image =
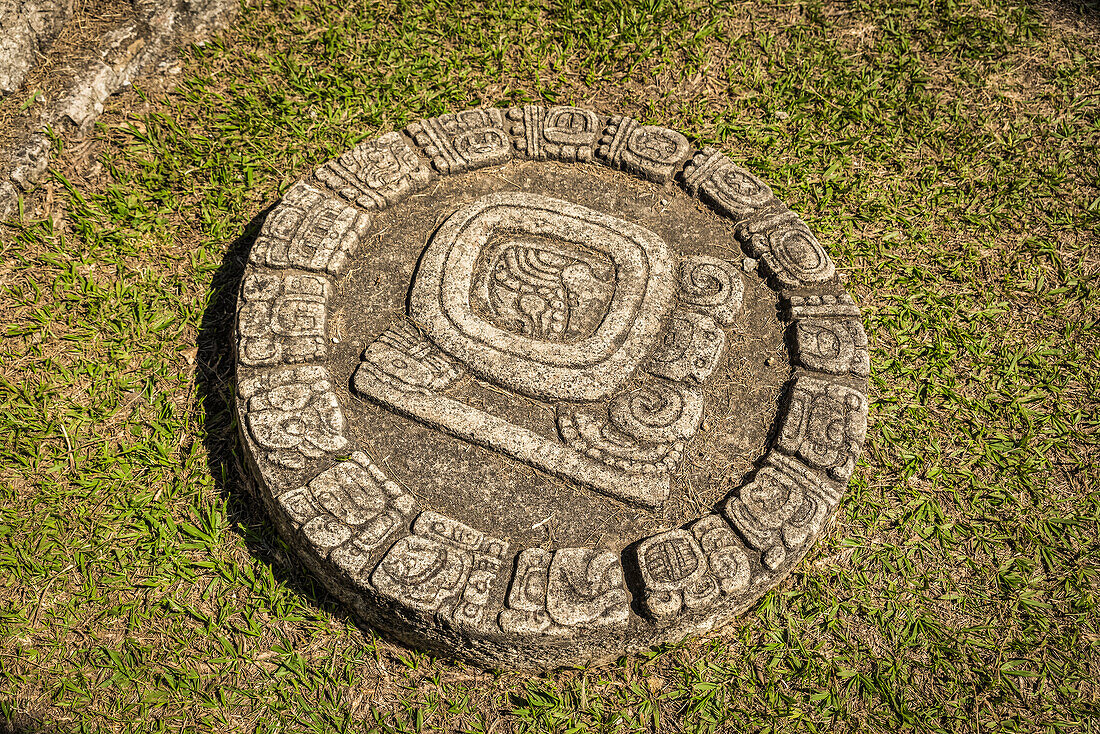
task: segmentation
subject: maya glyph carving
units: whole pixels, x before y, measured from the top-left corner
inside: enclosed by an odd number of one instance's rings
[[[484,621],[490,585],[500,571],[508,549],[508,543],[488,536],[472,528],[433,511],[425,511],[419,515],[413,524],[413,534],[402,538],[389,549],[371,575],[371,584],[381,593],[415,610],[442,614],[451,620],[477,627]]]
[[[789,551],[799,550],[821,531],[824,522],[839,500],[840,486],[816,473],[801,464],[777,452],[770,452],[752,480],[726,499],[721,511],[752,548],[763,553],[762,562],[770,571],[778,568],[786,558]]]
[[[329,197],[316,188],[305,183],[298,183],[288,190],[284,198],[284,204],[269,214],[252,248],[250,260],[254,265],[278,268],[294,268],[341,275],[349,257],[355,253],[370,224],[369,215]]]
[[[597,627],[622,627],[629,619],[629,596],[624,587],[624,579],[618,555],[612,552],[578,548],[564,548],[552,552],[533,548],[520,552],[507,600],[507,608],[500,613],[500,626],[505,631],[519,634],[570,635]]]
[[[318,169],[315,175],[318,180],[345,199],[367,209],[381,209],[396,203],[415,191],[421,190],[431,179],[431,171],[397,133],[389,133],[374,140],[367,141]]]
[[[334,454],[349,445],[344,435],[345,421],[334,387],[324,367],[310,366],[263,373],[240,383],[238,392],[247,405],[247,425],[253,439],[267,460],[290,469],[304,468],[310,460]]]
[[[737,538],[725,520],[716,515],[710,515],[699,520],[686,529],[671,530],[644,540],[637,550],[638,565],[644,584],[643,604],[648,613],[658,619],[708,607],[720,596],[741,592],[748,586],[751,573],[751,565]]]
[[[663,185],[672,179],[692,152],[691,144],[681,133],[661,127],[642,125],[632,118],[616,116],[611,118],[600,141],[598,155],[614,167],[622,169]]]
[[[410,126],[409,131],[431,160],[436,169],[443,174],[453,174],[504,162],[512,156],[512,144],[508,133],[504,128],[503,113],[496,109],[475,109],[421,121]]]
[[[471,109],[429,118],[360,142],[291,186],[262,222],[242,278],[236,323],[237,401],[242,441],[270,514],[285,539],[323,583],[367,624],[406,643],[495,667],[550,667],[605,660],[720,626],[786,577],[823,532],[857,466],[868,423],[869,337],[822,241],[741,160],[657,123],[565,105],[527,104],[506,109]]]
[[[241,296],[243,302],[238,317],[238,358],[245,365],[269,365],[310,362],[324,357],[326,353],[325,329],[330,286],[326,277],[306,274],[249,273],[244,280]]]
[[[410,323],[387,330],[368,346],[354,379],[355,391],[412,418],[618,498],[647,505],[657,505],[669,495],[669,477],[702,420],[703,401],[695,386],[707,379],[724,354],[724,332],[711,318],[696,311],[674,310],[679,296],[688,307],[716,314],[729,325],[740,307],[742,284],[737,269],[715,258],[690,258],[678,269],[666,243],[652,232],[599,212],[545,196],[513,193],[488,195],[450,215],[433,236],[420,261],[409,302],[409,318],[424,329],[422,337]],[[543,435],[494,416],[445,392],[467,368],[481,379],[557,405],[560,436]],[[655,354],[648,371],[663,378],[629,387],[649,354]]]
[[[507,117],[513,121],[512,131],[517,151],[532,159],[539,160],[554,159],[564,161],[591,161],[603,129],[602,118],[593,111],[574,107],[560,106],[544,108],[535,104],[509,110]]]
[[[788,316],[793,321],[794,333],[794,356],[799,363],[811,370],[839,375],[850,374],[860,377],[868,377],[870,368],[867,337],[859,317],[859,309],[847,293],[837,296],[829,295],[795,296],[788,299]]]

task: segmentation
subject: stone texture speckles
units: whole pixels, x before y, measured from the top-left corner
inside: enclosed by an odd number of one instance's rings
[[[38,58],[60,32],[73,12],[73,0],[31,0],[23,2],[13,2],[6,0],[0,4],[0,28],[4,29],[3,38],[0,38],[0,96],[10,93],[19,89],[28,72],[36,65]]]
[[[409,195],[424,188],[432,178],[432,171],[398,133],[388,133],[376,139],[363,142],[350,151],[327,163],[315,172],[316,179],[347,201],[354,203],[365,209],[382,209],[397,203]]]
[[[578,452],[614,467],[628,477],[668,474],[675,469],[683,455],[685,442],[696,433],[703,419],[703,402],[701,394],[695,388],[666,380],[656,380],[619,394],[610,403],[580,408],[565,404],[559,405],[558,414],[559,433],[564,441]],[[667,497],[667,480],[660,479],[664,494],[659,499]],[[616,495],[627,498],[624,490]]]
[[[75,3],[71,0],[0,0],[0,99],[11,93],[33,96],[35,104],[9,105],[4,115],[4,134],[0,143],[0,220],[5,220],[20,210],[20,197],[40,183],[48,170],[54,139],[61,138],[71,145],[83,139],[111,96],[140,78],[144,89],[146,79],[168,65],[161,60],[179,48],[203,40],[228,23],[238,13],[239,3],[228,0],[147,0],[114,4],[109,10],[97,3]],[[27,79],[33,79],[33,90],[23,87]]]
[[[425,511],[413,522],[413,534],[402,538],[389,549],[372,574],[369,581],[379,593],[414,610],[435,613],[453,623],[477,629],[483,626],[492,583],[500,572],[508,549],[508,542],[491,537],[436,512]]]
[[[503,114],[499,109],[473,109],[416,122],[409,126],[408,131],[430,159],[438,172],[445,174],[459,173],[504,162],[511,158],[512,152],[511,138],[505,128]]]
[[[764,183],[715,149],[695,150],[680,132],[574,107],[529,105],[505,110],[469,110],[425,120],[360,144],[294,186],[264,222],[242,284],[237,328],[242,435],[277,526],[308,566],[368,624],[405,643],[489,666],[538,668],[605,660],[722,625],[787,575],[821,533],[855,467],[866,431],[868,351],[858,309],[840,287],[825,248]]]
[[[612,166],[632,173],[654,182],[663,184],[671,181],[693,151],[689,142],[681,133],[661,127],[641,125],[631,118],[616,116],[611,118],[600,140],[598,155]]]
[[[685,307],[697,310],[712,317],[720,323],[727,326],[733,323],[741,308],[744,288],[744,284],[735,266],[728,261],[712,257],[697,256],[683,259],[680,268],[680,298]]]
[[[586,485],[597,491],[631,502],[652,506],[664,500],[668,494],[668,480],[641,469],[634,471],[617,463],[600,461],[606,456],[587,446],[570,441],[565,445],[546,435],[515,424],[478,407],[430,389],[406,387],[409,383],[393,373],[379,374],[376,361],[365,361],[356,370],[353,383],[356,394],[396,412],[476,445],[485,447],[542,470]],[[424,372],[424,364],[410,360],[391,362],[395,369]],[[364,356],[369,360],[374,357],[375,341]]]
[[[736,536],[722,517],[712,514],[699,519],[687,529],[672,530],[645,539],[637,549],[637,560],[643,583],[642,604],[651,617],[660,620],[712,606],[722,595],[735,595],[747,590],[751,575],[751,563]]]
[[[391,480],[363,452],[354,452],[348,461],[339,463],[310,480],[308,487],[318,505],[355,532],[357,545],[361,547],[375,547],[401,524],[404,517],[410,514],[415,506],[414,498]]]
[[[689,381],[700,384],[705,382],[718,367],[724,354],[726,341],[725,332],[708,316],[690,311],[678,311],[669,318],[665,335],[661,343],[653,353],[652,358],[646,368],[650,373],[674,381]]]
[[[309,274],[258,273],[250,272],[245,276],[241,292],[242,305],[238,317],[238,359],[242,364],[254,366],[309,362],[323,358],[326,352],[325,331],[327,302],[331,286],[326,278]]]
[[[725,500],[722,505],[722,513],[751,548],[762,552],[762,564],[771,571],[779,568],[789,552],[800,549],[820,532],[825,521],[839,500],[841,487],[786,456],[772,452],[765,457],[764,464],[750,481]]]
[[[795,361],[811,370],[838,375],[850,374],[865,378],[869,376],[870,367],[867,338],[859,317],[859,311],[850,297],[845,294],[840,296],[796,296],[789,299],[789,316],[793,323]]]

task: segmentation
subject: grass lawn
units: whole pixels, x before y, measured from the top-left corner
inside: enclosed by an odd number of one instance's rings
[[[740,731],[1100,731],[1100,7],[1067,2],[935,0],[702,4],[694,0],[461,2],[247,0],[240,19],[219,41],[186,50],[162,82],[113,97],[92,138],[59,145],[52,174],[0,233],[0,720],[16,731],[461,731],[465,732]],[[410,652],[355,626],[281,543],[242,474],[231,404],[230,323],[243,256],[264,212],[296,178],[356,141],[447,110],[533,101],[576,103],[667,125],[740,158],[807,220],[839,264],[864,312],[872,358],[870,430],[863,460],[830,527],[795,573],[723,633],[603,667],[533,676],[473,669]]]

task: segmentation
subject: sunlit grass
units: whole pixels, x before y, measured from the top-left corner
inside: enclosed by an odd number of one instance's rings
[[[250,4],[223,40],[187,50],[175,89],[141,85],[112,100],[92,146],[63,144],[49,182],[25,201],[23,218],[0,229],[0,456],[0,719],[95,731],[556,731],[988,730],[1090,731],[1100,715],[1100,530],[1098,423],[1100,384],[1100,13],[1087,7],[954,2],[714,4],[691,2],[565,2]],[[371,637],[298,567],[267,521],[237,462],[228,336],[243,245],[260,215],[296,177],[354,142],[421,117],[476,104],[512,104],[530,100],[573,103],[626,113],[682,130],[701,144],[718,144],[766,178],[828,245],[862,307],[872,346],[872,416],[865,458],[830,529],[792,577],[724,633],[604,667],[533,677],[454,666]]]

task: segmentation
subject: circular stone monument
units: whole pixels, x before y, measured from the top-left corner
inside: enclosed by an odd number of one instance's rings
[[[242,281],[237,326],[237,402],[244,445],[275,524],[308,567],[368,625],[414,647],[495,667],[541,668],[602,661],[723,625],[785,577],[813,544],[851,476],[866,433],[868,351],[857,307],[838,282],[832,261],[804,223],[775,198],[767,185],[714,149],[695,150],[681,133],[579,108],[526,106],[507,109],[475,109],[421,121],[359,145],[292,186],[263,223]]]

